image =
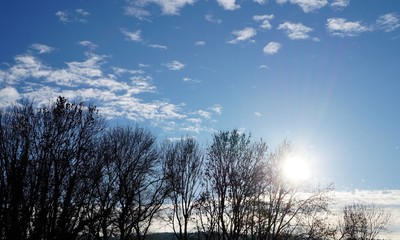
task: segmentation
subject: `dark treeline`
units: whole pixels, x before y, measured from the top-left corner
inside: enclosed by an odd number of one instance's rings
[[[109,127],[95,107],[79,103],[69,103],[63,96],[51,105],[35,108],[32,102],[24,101],[0,111],[0,240],[51,239],[137,239],[144,240],[152,228],[170,229],[176,239],[216,239],[220,240],[259,239],[273,240],[288,239],[375,239],[380,232],[384,231],[390,216],[376,206],[355,204],[346,207],[339,218],[334,217],[329,209],[333,190],[332,186],[318,187],[291,182],[282,176],[281,161],[294,151],[292,145],[285,141],[275,151],[268,151],[267,146],[262,140],[256,141],[249,134],[241,133],[236,130],[215,133],[209,146],[202,148],[194,138],[184,137],[179,141],[159,141],[149,130],[137,126]]]

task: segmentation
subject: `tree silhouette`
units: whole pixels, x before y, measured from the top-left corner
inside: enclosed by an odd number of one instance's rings
[[[166,209],[167,218],[170,223],[177,239],[182,240],[189,240],[189,224],[193,215],[193,211],[195,204],[200,192],[202,174],[203,154],[194,138],[183,138],[179,141],[175,142],[165,142],[163,148],[163,156],[166,179],[166,183],[169,188],[169,192],[168,197],[172,205],[172,209]]]

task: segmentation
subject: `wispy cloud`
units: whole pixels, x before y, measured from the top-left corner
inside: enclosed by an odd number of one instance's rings
[[[206,42],[204,41],[197,41],[193,44],[196,46],[205,46],[206,44]]]
[[[73,22],[77,22],[86,23],[87,21],[86,16],[87,18],[90,14],[89,12],[83,9],[74,9],[76,10],[71,12],[67,10],[60,10],[55,13],[55,14],[58,18],[59,21],[65,24],[68,23]]]
[[[263,50],[264,54],[270,55],[274,55],[274,54],[278,53],[279,49],[280,51],[281,45],[282,44],[275,42],[269,42],[264,48]]]
[[[82,46],[86,47],[91,51],[95,50],[98,46],[92,42],[87,40],[82,40],[84,41],[79,41],[78,44]]]
[[[15,104],[15,103],[19,98],[20,100],[20,95],[16,89],[14,87],[10,86],[6,86],[6,87],[2,89],[0,87],[0,107],[4,107]]]
[[[324,6],[328,4],[328,1],[326,0],[277,0],[275,1],[279,4],[283,4],[287,2],[290,2],[291,4],[295,4],[301,7],[302,10],[306,13],[312,12],[324,7]]]
[[[217,114],[221,114],[222,112],[222,106],[220,104],[216,104],[212,106],[209,108],[209,109],[215,113]]]
[[[187,5],[193,5],[195,2],[195,0],[176,0],[172,1],[164,0],[142,0],[138,1],[128,1],[128,5],[124,7],[124,11],[125,15],[137,17],[140,20],[147,20],[151,15],[151,13],[147,10],[146,9],[147,5],[151,4],[155,4],[161,7],[162,14],[167,15],[179,15],[180,10],[186,6]]]
[[[261,117],[263,115],[259,112],[254,112],[254,116],[259,117]]]
[[[252,0],[255,2],[261,5],[268,3],[267,2],[267,0]]]
[[[256,31],[255,29],[250,27],[247,27],[241,30],[236,30],[231,33],[235,36],[235,39],[228,41],[228,43],[235,44],[239,42],[249,40],[256,35]]]
[[[270,14],[272,15],[257,15],[253,16],[253,20],[259,22],[261,22],[261,28],[265,29],[269,29],[268,30],[272,28],[271,24],[270,23],[270,19],[271,21],[274,17],[274,15]]]
[[[140,63],[137,65],[141,68],[146,68],[150,66],[151,65]]]
[[[173,71],[178,71],[182,70],[185,66],[186,65],[176,60],[175,60],[171,62],[164,65],[170,70]]]
[[[336,9],[341,9],[345,8],[350,4],[350,0],[333,0],[332,4],[331,2],[331,7],[335,8]]]
[[[150,45],[146,45],[149,47],[158,49],[165,50],[167,49],[167,46],[156,44],[148,44]]]
[[[71,21],[68,18],[68,12],[65,10],[59,10],[61,11],[57,11],[55,14],[58,18],[60,22],[67,23]]]
[[[218,4],[224,8],[226,10],[235,10],[240,8],[240,5],[236,4],[236,0],[217,0]]]
[[[76,9],[76,13],[81,16],[88,16],[91,14],[89,12],[84,10],[85,9]]]
[[[187,83],[192,83],[197,84],[201,82],[201,81],[188,77],[183,77],[183,79],[182,80]]]
[[[360,21],[353,22],[347,21],[343,18],[329,18],[326,25],[329,33],[334,36],[346,37],[353,36],[357,36],[362,33],[367,31],[371,31],[371,28],[368,27],[364,25],[362,25]]]
[[[144,2],[149,3],[154,3],[160,6],[162,10],[162,13],[166,15],[178,15],[181,8],[185,7],[187,5],[193,5],[195,2],[195,0],[176,0],[172,1],[164,0],[144,0]]]
[[[202,126],[200,121],[193,121],[200,113],[191,111],[186,113],[184,103],[175,104],[168,101],[148,98],[146,100],[139,98],[141,93],[157,93],[157,88],[152,83],[152,78],[142,69],[130,69],[106,66],[108,57],[86,52],[84,61],[74,61],[66,62],[65,67],[55,68],[45,64],[37,57],[28,52],[15,57],[15,62],[4,69],[0,69],[0,76],[3,81],[0,84],[0,106],[6,106],[12,104],[16,100],[23,98],[32,98],[39,104],[47,103],[59,95],[63,95],[69,99],[79,98],[85,101],[95,100],[100,111],[106,118],[125,118],[137,121],[147,121],[152,125],[168,130],[177,130],[197,132],[210,130]],[[174,70],[182,69],[184,65],[175,60],[170,66]],[[213,121],[212,117],[204,120]],[[106,69],[111,69],[111,72],[106,72]],[[23,87],[18,83],[24,82]],[[219,111],[216,107],[215,111]],[[206,116],[204,112],[201,113]]]
[[[383,15],[379,16],[376,22],[377,26],[381,29],[382,29],[386,32],[390,32],[395,30],[400,27],[400,21],[399,16],[395,13],[390,13]]]
[[[296,23],[287,22],[280,24],[278,27],[279,30],[281,30],[285,31],[289,38],[293,40],[303,39],[307,39],[311,36],[308,35],[309,32],[313,31],[313,29],[306,26],[300,23]]]
[[[125,15],[132,16],[133,16],[139,19],[139,20],[143,20],[150,16],[151,15],[150,12],[144,9],[140,6],[129,5],[129,6],[124,7],[124,11]]]
[[[55,50],[53,49],[55,48],[42,44],[35,43],[31,45],[31,49],[35,50],[40,54],[44,54],[49,53]]]
[[[205,17],[205,20],[209,22],[218,24],[222,23],[222,20],[215,17],[215,16],[211,14],[207,14],[203,17]]]
[[[125,37],[129,40],[135,42],[142,42],[143,40],[141,36],[141,30],[138,30],[131,32],[124,28],[121,28],[120,30]]]
[[[203,118],[207,119],[211,119],[211,113],[207,111],[201,110],[200,109],[197,113]]]
[[[112,69],[114,73],[115,74],[119,76],[125,74],[129,74],[133,75],[140,74],[144,74],[144,71],[142,70],[135,70],[129,69],[118,67],[112,67]]]

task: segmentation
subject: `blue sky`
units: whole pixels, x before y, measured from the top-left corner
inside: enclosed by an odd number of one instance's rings
[[[161,138],[191,135],[206,143],[214,131],[237,128],[252,133],[256,139],[263,138],[272,148],[287,138],[308,154],[314,177],[320,182],[334,182],[338,190],[365,189],[369,190],[400,189],[400,151],[400,2],[395,0],[199,0],[139,0],[135,1],[113,0],[34,1],[22,0],[2,0],[0,4],[0,106],[6,106],[21,98],[33,98],[39,103],[48,103],[60,94],[70,99],[79,98],[97,105],[101,113],[113,122],[123,123],[130,121],[148,127]]]

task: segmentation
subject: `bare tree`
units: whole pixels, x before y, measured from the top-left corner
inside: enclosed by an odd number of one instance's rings
[[[96,108],[80,104],[68,103],[65,98],[59,97],[53,105],[34,109],[32,103],[26,102],[5,110],[1,113],[0,134],[1,186],[2,190],[1,203],[1,239],[70,239],[76,237],[90,220],[85,213],[92,196],[92,191],[91,187],[96,179],[95,143],[103,127],[103,121],[97,114]]]
[[[101,229],[104,235],[108,236],[114,234],[118,235],[121,240],[136,239],[144,239],[150,226],[163,203],[166,195],[164,182],[164,177],[161,170],[159,155],[154,136],[147,130],[139,127],[133,128],[129,127],[117,127],[111,130],[104,137],[101,153],[104,165],[103,172],[103,181],[98,191],[98,201],[101,218],[97,229]]]
[[[169,193],[168,197],[172,205],[172,209],[167,209],[168,221],[172,224],[172,228],[177,239],[182,240],[189,240],[189,224],[193,215],[193,211],[196,199],[199,195],[201,185],[203,154],[196,140],[192,138],[183,138],[179,141],[175,142],[165,142],[163,148],[163,156],[166,179],[166,183],[169,187]]]
[[[266,145],[262,142],[251,142],[251,135],[240,133],[236,130],[232,131],[222,131],[213,135],[213,141],[207,152],[206,177],[208,189],[204,194],[205,200],[212,201],[207,207],[216,207],[217,209],[210,209],[204,213],[216,213],[218,226],[215,235],[219,236],[223,239],[240,239],[244,235],[246,228],[245,220],[251,205],[249,200],[252,197],[259,178],[260,169],[262,168],[262,163],[265,159]]]
[[[373,204],[352,204],[344,207],[343,212],[343,219],[339,223],[340,239],[357,240],[374,240],[378,235],[388,231],[387,226],[391,218],[391,214],[387,212],[383,209]]]
[[[268,158],[267,169],[267,185],[265,194],[266,198],[264,201],[264,218],[262,219],[264,228],[259,229],[262,231],[261,235],[263,239],[273,240],[282,238],[284,236],[307,236],[311,233],[316,234],[310,231],[306,227],[305,221],[309,221],[316,213],[320,214],[328,211],[328,205],[331,199],[331,193],[333,189],[331,185],[323,188],[315,187],[306,184],[290,182],[283,174],[282,163],[289,155],[293,154],[294,149],[290,142],[285,141],[279,145],[275,152],[271,153]]]
[[[30,102],[24,102],[18,106],[14,106],[7,109],[3,109],[0,113],[0,207],[0,239],[25,239],[27,236],[27,230],[29,226],[29,220],[32,213],[31,195],[27,195],[34,189],[29,185],[29,172],[31,144],[34,135],[35,117],[35,112]]]

